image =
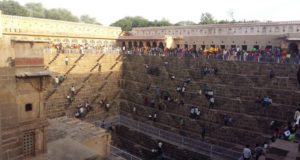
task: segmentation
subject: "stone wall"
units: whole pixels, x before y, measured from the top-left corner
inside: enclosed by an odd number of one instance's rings
[[[286,22],[278,22],[256,23],[247,23],[225,24],[212,24],[204,25],[184,26],[180,26],[158,27],[153,27],[135,28],[132,30],[132,34],[138,36],[161,36],[165,35],[180,36],[223,36],[246,35],[279,35],[289,33],[299,33],[300,27],[300,21],[288,21]]]
[[[262,64],[243,62],[232,62],[215,60],[195,59],[168,57],[144,56],[136,56],[128,55],[124,58],[123,67],[123,72],[121,82],[121,88],[120,103],[121,115],[129,116],[136,120],[144,122],[157,127],[193,138],[201,139],[201,131],[204,126],[207,130],[207,137],[205,141],[209,143],[235,150],[239,152],[245,144],[255,145],[255,142],[261,143],[269,139],[273,133],[268,126],[273,119],[284,125],[287,120],[292,120],[294,112],[300,103],[299,98],[300,94],[296,79],[297,65],[273,64]],[[203,88],[205,83],[214,91],[214,95],[217,105],[212,109],[208,109],[208,102],[204,95],[198,95],[199,90]],[[183,100],[184,104],[180,104],[163,100],[158,100],[155,94],[155,89],[158,85],[162,93],[167,91],[173,99]],[[265,114],[261,105],[255,104],[255,100],[257,96],[263,97],[268,96],[273,99],[273,104],[267,110]],[[205,76],[201,75],[201,67],[206,66],[219,68],[217,75],[209,75]],[[197,106],[201,112],[199,120],[190,119],[189,115],[191,106]],[[181,86],[187,78],[191,78],[191,83],[187,85],[186,92],[183,96],[176,92],[176,87]],[[146,64],[150,67],[156,67],[160,69],[160,76],[151,75],[147,74]],[[230,115],[234,123],[230,126],[224,126],[224,115]],[[156,113],[158,116],[156,122],[149,120],[148,115]],[[269,77],[270,68],[274,70],[276,76],[271,80]],[[156,101],[153,108],[149,104],[152,99]],[[170,80],[170,75],[175,75],[175,80]],[[135,106],[137,112],[132,112]],[[163,63],[168,61],[168,66]],[[151,84],[150,88],[146,89],[149,84]],[[181,120],[185,123],[181,126]],[[144,102],[146,98],[148,102]]]
[[[45,93],[45,109],[47,117],[52,118],[67,115],[73,117],[79,103],[84,104],[87,100],[93,108],[84,119],[91,122],[100,120],[106,117],[113,116],[118,114],[118,97],[120,90],[118,84],[121,72],[122,60],[121,55],[117,54],[92,54],[86,53],[85,55],[75,54],[61,54],[57,55],[53,54],[45,54],[45,64],[50,71],[53,72],[52,77],[65,75],[65,79],[56,90],[52,84]],[[68,104],[67,95],[70,95],[70,89],[73,84],[76,89],[76,93],[72,102]],[[111,107],[109,111],[105,111],[104,107],[100,104],[100,100],[104,100],[105,98],[109,104],[110,103]],[[64,60],[67,55],[69,59],[69,63],[67,66]]]
[[[60,36],[67,37],[72,37],[93,38],[116,39],[119,35],[121,33],[121,29],[118,27],[106,27],[99,25],[88,24],[63,21],[44,19],[34,18],[28,17],[24,17],[5,15],[1,15],[2,26],[2,30],[3,34],[18,35],[22,35],[24,36],[29,35],[38,36],[53,37],[51,36],[60,37]]]

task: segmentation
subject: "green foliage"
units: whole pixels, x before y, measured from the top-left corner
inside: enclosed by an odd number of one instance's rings
[[[200,20],[200,24],[213,24],[217,22],[216,19],[215,21],[212,15],[212,14],[205,12],[207,13],[202,13]]]
[[[133,29],[131,28],[138,27],[145,27],[149,26],[149,24],[150,22],[146,19],[142,17],[138,16],[134,17],[125,17],[117,21],[110,25],[113,26],[121,27],[123,31],[129,31]]]
[[[181,21],[174,24],[176,26],[183,26],[196,25],[196,23],[192,21]]]
[[[78,17],[74,16],[71,12],[65,9],[61,8],[56,8],[58,9],[54,9],[46,10],[45,18],[46,17],[48,19],[61,20],[68,21],[77,22],[79,21]]]
[[[29,13],[29,16],[39,18],[45,18],[45,12],[46,10],[41,3],[27,3],[25,6]]]
[[[75,22],[79,22],[79,18],[74,15],[69,11],[65,9],[61,8],[56,8],[47,10],[41,3],[28,3],[24,6],[21,5],[17,2],[13,0],[0,0],[0,10],[1,10],[3,14],[10,15],[22,16],[29,17],[42,18],[58,20],[69,21]],[[80,17],[80,21],[86,23],[98,24],[102,25],[100,23],[96,21],[96,19],[87,15],[83,15]]]
[[[155,20],[152,22],[150,22],[149,26],[171,26],[172,24],[166,19],[164,18],[160,20]]]
[[[29,13],[26,8],[19,4],[18,2],[10,0],[2,0],[4,1],[0,1],[0,10],[1,10],[3,14],[12,15],[25,16],[29,16]]]
[[[80,17],[80,21],[86,23],[94,24],[98,24],[101,25],[101,24],[97,22],[96,18],[92,17],[91,17],[88,15],[83,15]]]
[[[159,26],[168,26],[172,25],[167,19],[163,19],[158,21],[159,20],[151,21],[150,21],[142,17],[138,16],[134,17],[125,17],[111,24],[111,26],[114,26],[121,27],[123,31],[131,31],[132,29],[133,28],[138,27],[142,27]]]

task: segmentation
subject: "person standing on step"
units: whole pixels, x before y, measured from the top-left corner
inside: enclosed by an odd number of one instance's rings
[[[57,75],[54,79],[55,83],[55,87],[56,89],[59,85],[59,79]]]
[[[249,145],[245,145],[247,146],[243,149],[243,160],[250,160],[252,156],[252,153],[250,148]]]
[[[210,109],[214,108],[215,102],[214,97],[210,97],[209,102],[209,109]]]
[[[165,157],[163,149],[163,144],[164,143],[160,142],[158,144],[158,150],[157,148],[158,155],[158,159],[160,160],[164,160],[165,158],[163,157]]]
[[[97,63],[98,65],[98,72],[101,72],[101,66],[102,68],[101,64]]]
[[[67,66],[69,62],[69,59],[67,55],[65,58],[65,65]]]
[[[206,134],[206,129],[204,125],[201,132],[202,140],[206,139],[205,138]]]
[[[73,84],[70,89],[71,93],[71,96],[74,97],[75,95],[75,88]]]
[[[263,155],[263,147],[258,144],[256,144],[255,151],[255,160],[259,160],[259,157]]]
[[[295,126],[299,126],[300,120],[300,108],[298,108],[295,112],[294,116]]]
[[[300,66],[297,73],[298,86],[299,85],[300,87]]]

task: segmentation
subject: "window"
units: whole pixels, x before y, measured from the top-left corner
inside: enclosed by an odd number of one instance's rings
[[[32,111],[32,105],[33,104],[29,103],[25,105],[25,111],[27,112]]]

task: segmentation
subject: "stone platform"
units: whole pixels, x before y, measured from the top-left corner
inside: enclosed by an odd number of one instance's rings
[[[104,129],[98,128],[91,124],[72,118],[63,117],[49,120],[49,125],[47,138],[48,138],[47,150],[47,154],[38,157],[33,160],[95,160],[102,160],[106,159],[110,151],[109,147],[110,139],[110,135]]]

